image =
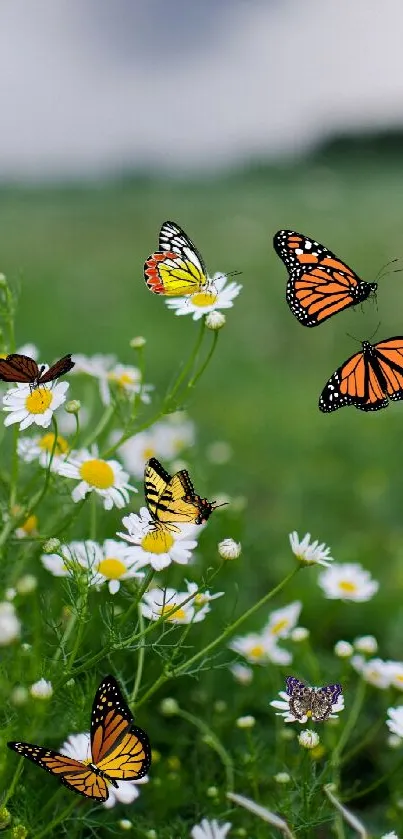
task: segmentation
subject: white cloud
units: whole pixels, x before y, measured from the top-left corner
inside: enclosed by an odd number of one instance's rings
[[[293,152],[342,127],[371,127],[375,125],[400,124],[403,87],[403,55],[400,44],[403,21],[403,6],[399,0],[386,0],[378,6],[363,0],[342,0],[327,5],[319,0],[268,2],[245,0],[220,5],[209,4],[203,18],[188,16],[180,0],[150,0],[150,4],[120,2],[112,19],[106,3],[87,0],[14,0],[0,7],[0,104],[2,116],[0,135],[0,176],[13,175],[19,177],[59,173],[95,173],[101,169],[151,164],[164,167],[213,166],[281,151]]]

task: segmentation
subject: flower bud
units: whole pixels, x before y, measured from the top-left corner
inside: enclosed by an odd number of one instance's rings
[[[58,538],[54,537],[47,540],[43,545],[42,549],[45,554],[50,554],[58,552],[61,546],[61,542]]]
[[[53,688],[51,682],[42,678],[35,683],[31,685],[30,690],[31,696],[38,699],[45,700],[49,699],[53,694]]]
[[[144,347],[146,343],[146,339],[142,336],[136,336],[130,340],[130,347],[136,349],[140,349]]]
[[[303,747],[307,749],[314,749],[319,744],[320,740],[319,735],[315,731],[309,730],[303,730],[298,737],[299,744]]]
[[[238,543],[230,537],[221,541],[218,545],[218,550],[219,554],[223,559],[228,560],[236,559],[240,556],[242,548],[241,547],[241,543]]]
[[[180,709],[177,701],[174,698],[168,697],[161,701],[160,706],[160,710],[163,715],[168,716],[173,716],[177,714]]]
[[[226,321],[226,317],[223,313],[219,311],[213,310],[206,315],[205,319],[205,323],[208,328],[215,331],[221,329],[224,325]]]
[[[70,414],[78,414],[81,408],[81,402],[78,400],[71,400],[66,403],[65,407],[65,411]]]
[[[237,717],[236,723],[237,727],[244,729],[248,729],[253,727],[254,726],[256,722],[255,718],[251,715],[246,715],[238,718]]]

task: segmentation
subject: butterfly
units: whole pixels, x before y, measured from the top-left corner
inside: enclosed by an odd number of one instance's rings
[[[152,458],[146,463],[144,477],[144,488],[146,504],[153,520],[157,526],[161,525],[172,531],[178,531],[175,522],[186,522],[198,525],[205,523],[217,505],[196,494],[187,470],[182,470],[171,476],[156,458]]]
[[[371,295],[375,295],[378,283],[369,283],[361,280],[347,265],[324,246],[303,234],[288,230],[280,230],[275,234],[273,242],[275,251],[284,263],[289,273],[286,294],[286,298],[291,311],[304,326],[311,327],[317,326],[336,313],[362,302]]]
[[[332,706],[336,704],[342,691],[342,686],[338,683],[329,685],[319,688],[312,688],[307,686],[295,677],[290,676],[286,680],[286,691],[289,697],[289,705],[291,713],[298,719],[301,720],[306,716],[311,717],[313,721],[323,721],[327,719],[332,712]]]
[[[200,291],[206,287],[209,282],[205,265],[202,257],[186,233],[175,223],[171,221],[165,221],[161,228],[159,238],[159,250],[149,256],[144,265],[144,278],[149,289],[154,293],[169,296],[181,296],[190,295]]]
[[[67,757],[60,753],[44,747],[22,742],[7,742],[8,747],[57,777],[65,786],[86,797],[105,802],[109,798],[108,783],[117,788],[119,780],[136,780],[146,775],[151,763],[151,751],[148,736],[142,729],[135,726],[131,713],[113,676],[106,676],[99,686],[93,703],[91,721],[91,761],[84,762]]]
[[[24,383],[29,383],[33,388],[37,388],[56,379],[70,371],[75,365],[71,358],[71,354],[66,355],[46,370],[46,364],[39,367],[35,360],[27,356],[18,353],[14,353],[0,359],[0,379],[7,382]]]
[[[367,341],[362,341],[362,351],[355,354],[333,373],[322,391],[319,401],[319,407],[322,412],[330,412],[349,405],[353,405],[360,410],[367,411],[374,411],[388,407],[388,400],[397,401],[403,399],[403,337],[391,337],[374,345]]]

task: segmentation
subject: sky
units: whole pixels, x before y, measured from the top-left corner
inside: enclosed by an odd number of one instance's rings
[[[399,0],[383,0],[378,5],[364,0],[199,0],[28,0],[2,0],[0,11],[0,178],[18,179],[69,176],[92,176],[100,173],[147,168],[172,171],[213,170],[252,161],[300,153],[335,133],[403,125],[403,3]]]

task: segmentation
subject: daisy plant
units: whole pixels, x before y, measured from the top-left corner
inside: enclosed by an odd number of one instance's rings
[[[397,614],[394,641],[386,644],[382,625],[371,623],[371,607],[385,597],[379,576],[357,549],[346,554],[346,525],[343,520],[343,538],[331,537],[332,551],[323,540],[295,530],[288,506],[254,491],[251,518],[263,511],[273,542],[264,541],[264,559],[259,563],[259,528],[242,520],[248,495],[234,440],[225,441],[225,422],[210,440],[196,424],[195,387],[206,405],[222,398],[215,378],[206,381],[210,363],[231,325],[242,286],[223,273],[207,277],[202,259],[178,225],[167,221],[162,229],[172,238],[150,257],[148,306],[160,306],[162,341],[176,357],[165,381],[152,340],[156,331],[143,316],[136,327],[151,338],[126,336],[126,350],[83,355],[81,346],[53,347],[49,359],[70,351],[75,367],[52,383],[2,381],[2,455],[0,473],[0,648],[1,652],[0,825],[12,839],[116,835],[124,831],[146,839],[223,839],[242,835],[265,839],[271,829],[287,837],[343,836],[342,821],[355,806],[354,795],[364,803],[376,788],[390,785],[392,802],[373,811],[374,836],[398,828],[401,796],[397,771],[403,731],[403,668]],[[0,276],[1,355],[15,352],[16,295],[4,275]],[[144,468],[151,457],[161,462],[154,481],[144,489]],[[128,744],[140,729],[150,742],[150,756],[144,737],[133,757]],[[41,361],[42,349],[22,344],[18,352]],[[71,774],[92,779],[77,796]],[[121,765],[111,745],[115,734],[124,753]],[[273,497],[285,483],[282,477],[271,482]],[[390,767],[382,756],[373,763],[384,744]],[[163,260],[166,265],[158,283],[157,268]],[[146,760],[144,778],[135,767]],[[87,729],[95,694],[96,700],[89,733]],[[235,463],[237,490],[230,483]],[[173,315],[190,316],[188,325]],[[168,286],[174,270],[174,295]],[[32,343],[32,332],[20,339]],[[106,742],[106,758],[98,752]]]

